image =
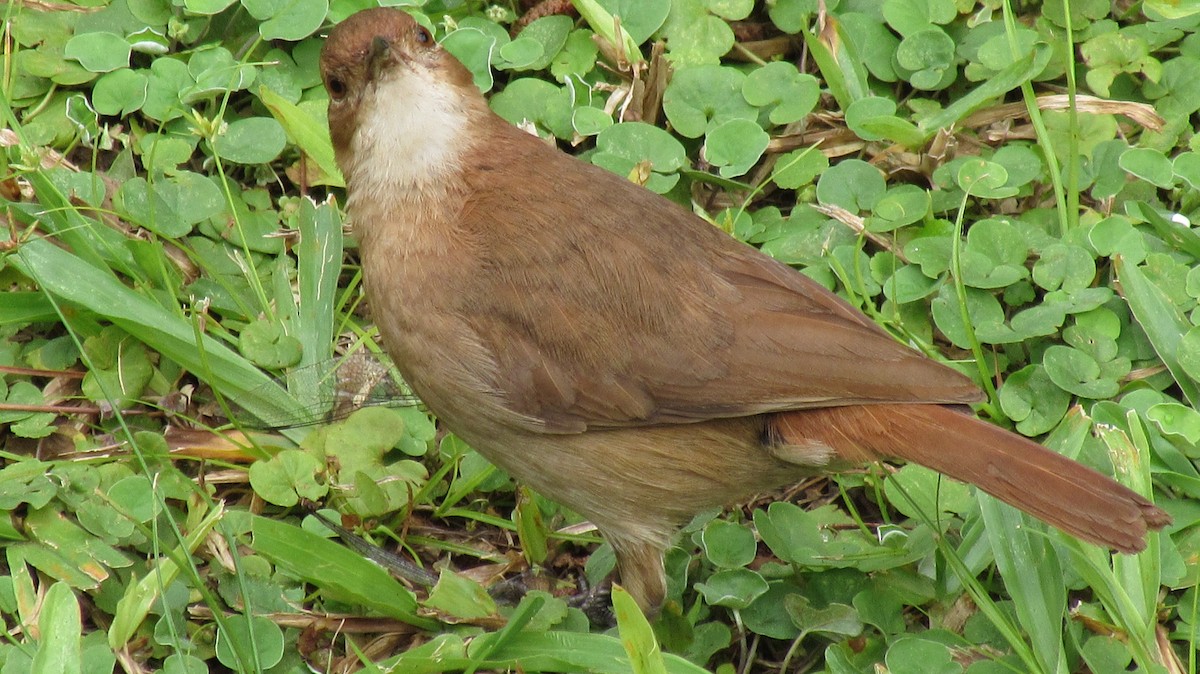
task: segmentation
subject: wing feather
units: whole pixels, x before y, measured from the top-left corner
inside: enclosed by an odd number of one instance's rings
[[[974,403],[981,394],[967,378],[901,344],[857,310],[809,278],[726,235],[685,209],[645,190],[632,189],[622,178],[596,167],[565,166],[575,160],[531,138],[509,144],[548,166],[556,181],[553,195],[537,193],[530,187],[498,192],[485,181],[469,186],[462,216],[465,230],[477,238],[483,261],[461,296],[475,303],[462,309],[475,336],[497,363],[495,385],[516,417],[537,419],[542,432],[572,433],[590,429],[691,422],[787,410],[878,402]],[[490,213],[515,211],[527,216],[518,233],[491,234]]]

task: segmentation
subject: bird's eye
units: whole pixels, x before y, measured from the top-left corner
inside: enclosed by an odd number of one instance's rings
[[[428,44],[432,41],[432,37],[426,28],[418,25],[415,30],[415,38],[418,43],[423,44]]]
[[[329,77],[326,83],[326,87],[332,99],[336,101],[343,99],[347,92],[347,87],[343,80],[335,77]]]

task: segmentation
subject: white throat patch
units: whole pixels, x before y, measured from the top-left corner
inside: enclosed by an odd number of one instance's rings
[[[470,138],[466,132],[468,108],[456,89],[438,81],[434,74],[423,68],[399,65],[381,81],[361,103],[359,127],[352,141],[354,164],[352,168],[352,198],[374,201],[383,196],[426,191],[440,184],[458,168],[460,158]]]

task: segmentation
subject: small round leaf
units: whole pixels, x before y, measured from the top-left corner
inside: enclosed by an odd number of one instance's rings
[[[215,647],[217,658],[222,664],[234,671],[246,671],[249,663],[242,661],[256,653],[255,663],[261,666],[262,670],[270,669],[282,660],[284,645],[283,633],[280,627],[269,619],[264,617],[236,614],[226,618],[225,625],[227,629],[218,632]]]
[[[96,73],[109,72],[129,66],[130,45],[122,36],[106,32],[92,32],[77,35],[71,38],[64,47],[64,57],[77,60],[86,70]]]
[[[286,145],[287,139],[284,129],[274,118],[262,117],[253,117],[234,121],[229,124],[228,128],[213,141],[215,151],[224,159],[243,164],[259,164],[268,163],[278,157]]]
[[[1122,153],[1118,161],[1119,166],[1127,172],[1160,188],[1168,189],[1174,186],[1174,168],[1171,161],[1161,151],[1149,148],[1132,148]]]
[[[296,338],[286,334],[278,323],[263,319],[249,324],[240,334],[239,347],[243,354],[255,364],[268,369],[279,369],[299,363],[302,351],[302,345]]]
[[[734,119],[711,129],[707,135],[705,145],[705,157],[712,165],[720,167],[719,172],[724,177],[733,177],[745,174],[761,157],[770,142],[770,137],[756,122],[743,119]]]

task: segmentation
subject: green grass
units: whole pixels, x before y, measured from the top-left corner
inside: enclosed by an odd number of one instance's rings
[[[371,409],[330,423],[322,417],[342,364],[380,351],[363,300],[354,240],[343,237],[341,180],[333,164],[315,59],[324,29],[353,10],[352,3],[164,3],[123,0],[80,12],[5,4],[0,191],[7,242],[0,252],[0,501],[1,609],[8,631],[0,656],[8,671],[302,671],[357,663],[385,671],[738,672],[1074,672],[1197,671],[1200,487],[1200,239],[1187,224],[1200,206],[1200,164],[1191,127],[1200,103],[1198,15],[1164,18],[1153,2],[1111,14],[1108,2],[959,9],[953,2],[841,2],[822,22],[799,0],[578,2],[586,19],[547,16],[510,38],[520,7],[430,0],[413,9],[470,68],[500,114],[558,139],[560,146],[695,208],[720,227],[836,289],[905,342],[964,371],[989,394],[980,414],[1112,475],[1169,510],[1176,522],[1137,556],[1111,556],[920,468],[870,468],[805,483],[691,522],[668,557],[669,603],[652,627],[617,592],[616,629],[598,630],[564,598],[612,570],[612,552],[571,513],[514,483],[414,405]],[[340,543],[307,512],[315,505],[440,576],[434,591],[408,587]],[[534,589],[516,606],[492,603],[483,586],[528,571]],[[661,38],[674,69],[669,85],[649,56]],[[592,32],[618,40],[612,13],[621,14],[621,50],[598,50]],[[1076,104],[1064,112],[1039,105],[1064,91]],[[640,88],[605,53],[640,67]],[[1118,102],[1099,110],[1084,94]]]

